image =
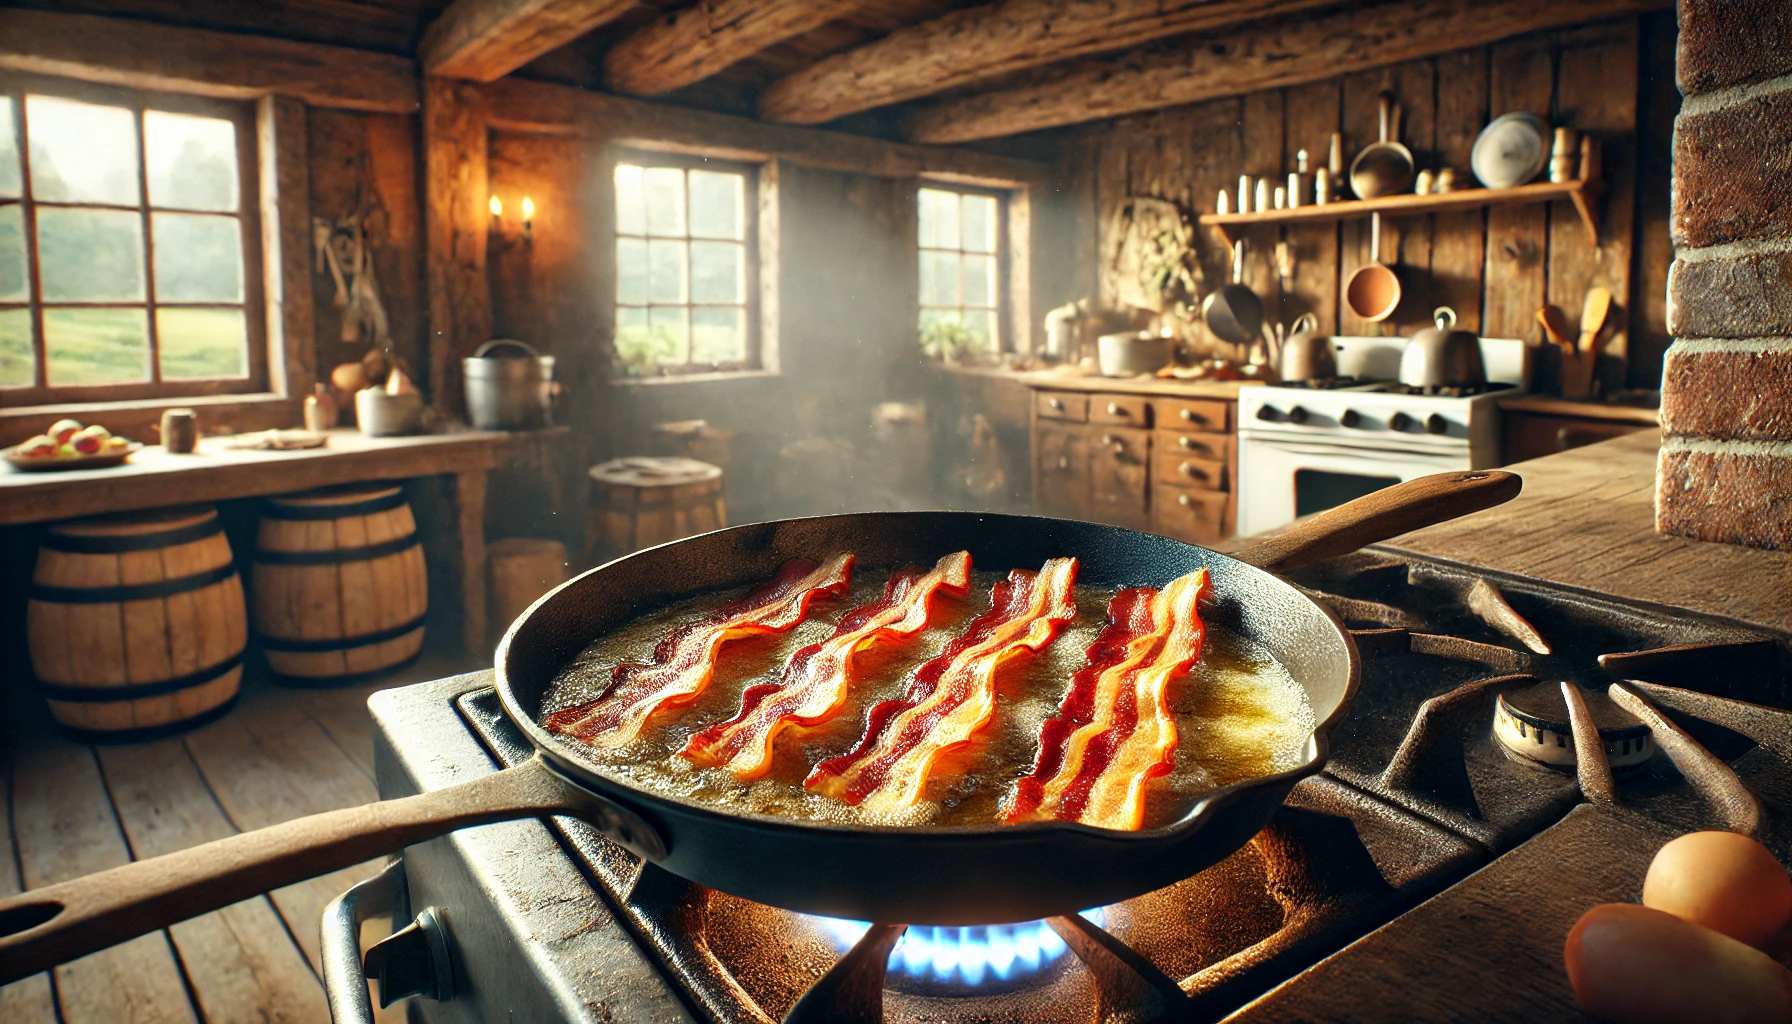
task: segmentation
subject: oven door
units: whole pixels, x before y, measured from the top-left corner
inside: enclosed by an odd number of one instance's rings
[[[1290,439],[1248,434],[1240,438],[1238,533],[1247,536],[1283,526],[1302,516],[1327,509],[1388,486],[1428,474],[1473,469],[1468,450],[1446,452],[1354,447],[1305,439]]]

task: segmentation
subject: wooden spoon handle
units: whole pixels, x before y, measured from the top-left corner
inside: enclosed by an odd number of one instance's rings
[[[0,986],[117,943],[226,906],[264,892],[402,850],[406,846],[467,826],[552,813],[574,813],[601,818],[616,806],[562,778],[537,758],[464,784],[424,794],[318,814],[18,894],[0,902]]]
[[[1294,571],[1356,550],[1364,546],[1506,502],[1519,493],[1523,482],[1516,474],[1494,470],[1432,474],[1389,487],[1317,514],[1279,534],[1236,554],[1238,559],[1273,572]]]

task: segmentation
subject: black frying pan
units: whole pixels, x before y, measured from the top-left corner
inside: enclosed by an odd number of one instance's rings
[[[975,924],[1038,918],[1116,902],[1184,878],[1232,853],[1265,825],[1297,781],[1322,769],[1331,732],[1347,713],[1361,669],[1349,634],[1330,613],[1265,568],[1298,568],[1394,535],[1503,502],[1518,493],[1520,480],[1507,472],[1470,472],[1421,478],[1333,509],[1235,558],[1156,536],[1086,523],[983,513],[871,513],[783,521],[729,529],[639,552],[586,573],[540,600],[512,626],[497,650],[498,689],[508,715],[538,748],[538,758],[450,789],[312,816],[31,891],[0,902],[0,984],[265,891],[377,857],[464,826],[547,814],[575,814],[628,848],[697,883],[785,909],[890,923]],[[1036,568],[1050,556],[1077,555],[1082,583],[1160,585],[1204,565],[1212,573],[1214,599],[1203,615],[1265,646],[1306,690],[1319,722],[1299,769],[1218,789],[1173,824],[1135,833],[1062,823],[936,827],[850,826],[741,814],[641,790],[596,769],[534,722],[542,695],[559,670],[595,637],[672,598],[764,580],[787,558],[851,549],[868,568],[930,562],[944,552],[968,548],[979,569]]]

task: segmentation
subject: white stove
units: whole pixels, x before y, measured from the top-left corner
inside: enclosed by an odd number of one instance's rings
[[[1501,462],[1500,399],[1528,390],[1531,375],[1531,349],[1523,340],[1481,339],[1481,348],[1489,384],[1470,393],[1412,393],[1396,382],[1405,338],[1333,337],[1341,380],[1318,386],[1280,385],[1241,389],[1238,402],[1239,466],[1239,534],[1256,534],[1393,484],[1432,473],[1495,467]]]

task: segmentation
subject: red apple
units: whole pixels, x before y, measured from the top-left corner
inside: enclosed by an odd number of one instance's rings
[[[70,443],[78,454],[89,455],[99,453],[105,442],[105,438],[98,435],[81,432],[76,434]]]
[[[77,437],[85,435],[90,436],[96,436],[103,439],[111,436],[110,431],[102,425],[95,424],[87,426],[77,433]]]
[[[38,435],[19,445],[17,450],[20,455],[31,457],[44,457],[54,455],[57,444],[54,439],[46,435]]]
[[[58,445],[68,444],[70,440],[75,434],[83,429],[83,424],[73,419],[64,419],[56,422],[47,432],[48,436],[52,437]]]

